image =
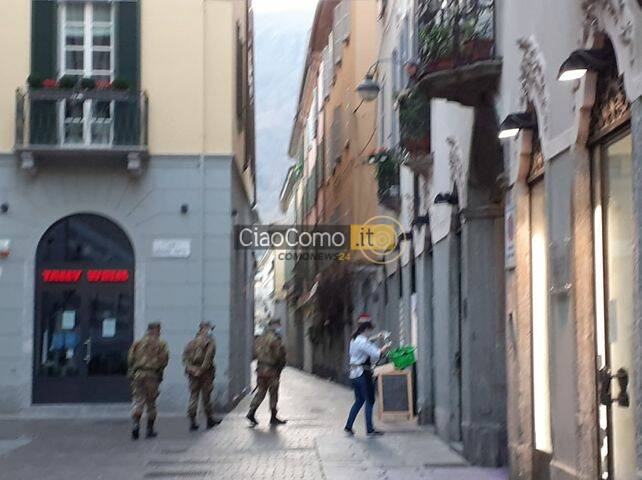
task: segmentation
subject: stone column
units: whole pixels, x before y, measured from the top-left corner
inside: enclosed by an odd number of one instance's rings
[[[498,466],[506,463],[506,371],[504,307],[504,236],[503,207],[491,205],[465,209],[462,231],[462,321],[461,325],[462,375],[462,431],[465,457],[474,464],[488,466]]]
[[[433,331],[434,342],[433,346],[434,396],[435,406],[434,410],[435,426],[440,437],[445,440],[457,442],[461,440],[461,425],[460,406],[461,396],[458,372],[460,367],[459,356],[459,258],[458,238],[453,232],[433,245],[433,312],[434,316]]]
[[[634,195],[634,220],[635,224],[634,247],[634,276],[636,289],[635,294],[635,305],[636,309],[633,330],[633,336],[635,340],[635,370],[632,374],[632,384],[630,388],[635,388],[635,398],[642,399],[642,254],[642,139],[642,96],[631,104],[631,126],[633,149]],[[637,433],[636,437],[637,451],[637,480],[642,479],[642,402],[638,401],[634,408],[636,408]]]
[[[516,268],[506,273],[506,354],[508,386],[507,391],[507,420],[509,459],[511,480],[524,480],[533,478],[533,450],[532,351],[531,288],[530,223],[530,205],[528,187],[519,180],[511,190],[509,202],[515,204],[515,246]]]
[[[418,322],[417,369],[417,412],[419,424],[434,423],[433,380],[433,362],[432,353],[434,340],[433,335],[433,324],[432,301],[433,294],[432,281],[432,254],[425,251],[416,259],[417,285],[417,310]]]

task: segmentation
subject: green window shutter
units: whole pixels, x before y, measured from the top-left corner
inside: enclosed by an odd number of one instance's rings
[[[140,86],[140,33],[139,2],[135,1],[126,1],[124,2],[116,2],[115,8],[116,32],[115,44],[116,50],[116,78],[122,79],[126,81],[132,90],[138,90]]]
[[[115,32],[116,68],[115,77],[126,82],[132,94],[131,100],[116,102],[114,113],[114,143],[118,145],[139,145],[141,141],[141,128],[140,124],[141,106],[140,100],[136,96],[140,88],[140,14],[139,1],[127,1],[115,3]]]
[[[31,45],[31,74],[43,79],[57,76],[58,67],[57,56],[57,33],[58,29],[57,2],[48,0],[32,0],[32,22]]]
[[[31,75],[40,79],[53,78],[57,77],[58,70],[57,51],[58,13],[57,2],[46,0],[32,0],[31,63]],[[30,144],[57,144],[58,125],[56,101],[31,101],[29,120],[30,126]]]

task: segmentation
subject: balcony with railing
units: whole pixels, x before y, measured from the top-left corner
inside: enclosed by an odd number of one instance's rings
[[[14,150],[21,160],[23,169],[34,170],[39,159],[96,158],[123,160],[131,172],[140,173],[141,162],[148,154],[148,99],[146,93],[112,89],[46,88],[30,88],[16,90],[15,144]]]
[[[501,72],[501,60],[496,55],[495,28],[495,9],[494,0],[419,0],[418,10],[419,16],[419,41],[420,63],[417,76],[420,87],[430,97],[444,98],[467,105],[476,105],[484,93],[495,89]]]

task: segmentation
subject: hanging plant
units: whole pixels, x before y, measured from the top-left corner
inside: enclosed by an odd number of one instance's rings
[[[391,199],[398,198],[399,190],[399,162],[397,154],[394,150],[387,150],[377,155],[378,160],[376,163],[376,176],[378,188],[378,194],[379,202],[386,205],[387,201]]]
[[[399,119],[401,142],[401,146],[407,151],[411,153],[425,153],[430,151],[430,99],[420,91],[414,89],[405,91],[397,97],[397,101],[399,113]]]

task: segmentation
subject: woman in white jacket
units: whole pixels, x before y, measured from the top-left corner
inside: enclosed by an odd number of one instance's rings
[[[350,371],[349,375],[354,389],[355,401],[351,409],[344,429],[347,434],[354,435],[353,426],[359,412],[365,403],[365,410],[366,430],[368,435],[380,435],[384,434],[373,427],[372,416],[375,394],[375,390],[371,367],[379,360],[380,356],[387,352],[388,346],[380,348],[368,339],[375,328],[371,322],[366,321],[359,324],[352,336],[349,349],[350,361]]]

